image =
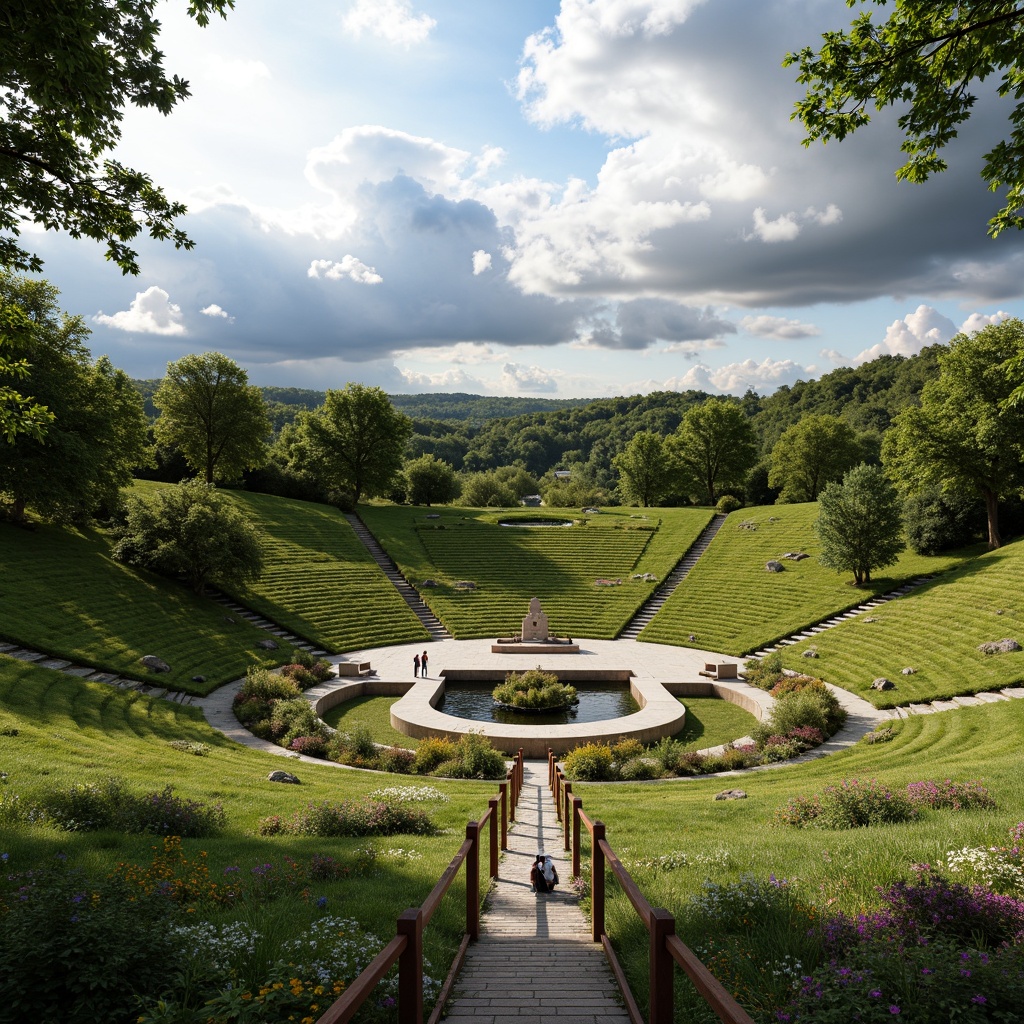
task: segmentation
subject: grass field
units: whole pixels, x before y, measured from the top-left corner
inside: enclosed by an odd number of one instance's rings
[[[711,511],[697,509],[619,510],[577,519],[575,526],[531,529],[500,526],[500,520],[535,515],[521,510],[503,515],[491,511],[445,508],[430,510],[368,505],[359,510],[364,521],[451,633],[459,639],[509,635],[518,630],[531,598],[538,597],[555,634],[601,639],[615,637],[657,584],[629,578],[635,574],[650,573],[662,580],[710,520]],[[621,585],[599,586],[597,579],[622,580]],[[456,589],[459,581],[473,582],[476,589]],[[437,587],[421,586],[428,579],[436,581]]]
[[[878,572],[868,587],[854,588],[851,573],[839,574],[820,565],[817,559],[818,543],[812,525],[818,514],[817,503],[777,505],[740,510],[730,515],[706,552],[641,635],[642,641],[685,645],[694,634],[700,647],[737,656],[746,654],[858,604],[922,574],[939,572],[959,564],[978,551],[930,557],[918,556],[907,550],[895,566]],[[807,553],[809,557],[799,561],[781,559],[785,569],[782,573],[767,573],[765,563],[787,553]],[[756,524],[756,529],[744,528],[744,524]]]
[[[268,653],[256,646],[267,634],[243,620],[228,622],[223,608],[178,584],[113,561],[107,534],[92,528],[79,529],[40,525],[31,531],[0,522],[0,634],[4,639],[129,677],[157,682],[162,686],[202,694],[243,675],[250,663],[268,660]],[[146,654],[156,654],[170,664],[172,672],[153,677],[137,662]],[[292,656],[285,644],[272,662],[280,664]],[[206,676],[206,683],[192,682],[192,675]]]
[[[1018,541],[974,558],[906,596],[784,650],[783,661],[790,668],[813,671],[832,683],[863,696],[880,708],[1018,685],[1024,680],[1024,652],[987,655],[976,650],[984,642],[1014,637],[1024,644],[1024,542]],[[896,684],[895,690],[879,691],[870,689],[873,679],[884,676]],[[814,645],[820,656],[811,662],[801,652]],[[916,670],[913,675],[901,675],[907,666]]]
[[[268,535],[265,570],[259,581],[232,592],[238,600],[300,636],[336,652],[430,639],[427,631],[354,534],[345,517],[333,507],[238,491],[226,492],[254,518]]]
[[[222,877],[224,869],[235,864],[246,874],[255,865],[327,852],[344,863],[355,863],[357,850],[371,845],[380,851],[371,875],[323,885],[332,912],[355,918],[386,940],[393,932],[395,919],[405,908],[420,904],[463,840],[466,820],[480,817],[496,787],[493,783],[428,780],[448,795],[450,802],[431,805],[428,811],[446,833],[433,837],[393,837],[389,839],[321,839],[288,836],[260,837],[254,832],[259,819],[270,814],[285,815],[308,802],[360,797],[386,785],[403,784],[403,778],[315,764],[295,765],[237,745],[209,727],[196,709],[78,681],[0,656],[0,763],[8,777],[0,783],[0,798],[14,793],[29,802],[48,787],[123,777],[138,791],[162,790],[170,779],[180,796],[223,803],[228,825],[222,836],[182,842],[189,858],[205,850],[212,879]],[[62,851],[70,864],[104,875],[120,860],[148,864],[156,838],[107,832],[63,832],[40,826],[4,828],[0,852],[8,855],[4,872],[19,872],[41,865]],[[427,932],[428,955],[443,974],[464,926],[465,892],[461,875]],[[296,900],[288,901],[288,914],[276,925],[299,933],[311,920],[312,906]],[[284,765],[298,772],[302,786],[284,786],[267,782],[267,772]],[[210,755],[201,758],[169,747],[176,738],[208,744]],[[414,860],[388,857],[388,848],[408,846],[412,840],[421,858]]]

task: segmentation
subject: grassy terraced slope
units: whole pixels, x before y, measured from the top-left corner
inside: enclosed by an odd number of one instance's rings
[[[813,525],[818,513],[817,503],[746,508],[730,515],[706,552],[639,638],[647,642],[685,645],[693,633],[700,647],[740,656],[861,603],[875,594],[887,592],[922,574],[938,572],[959,564],[976,551],[931,557],[917,556],[908,549],[895,566],[879,571],[868,587],[854,588],[851,573],[837,573],[820,565],[816,556],[819,548]],[[805,552],[810,556],[800,561],[782,560],[784,573],[767,573],[765,563],[787,553]],[[742,524],[754,524],[754,529],[745,528]]]
[[[554,634],[596,638],[614,638],[657,584],[629,579],[633,574],[649,572],[662,580],[702,530],[712,514],[705,509],[620,510],[576,519],[576,526],[546,528],[502,527],[498,522],[516,517],[557,516],[557,511],[500,514],[488,511],[450,508],[429,510],[367,505],[359,510],[367,525],[453,635],[460,639],[505,636],[518,631],[532,597],[539,597]],[[622,585],[598,586],[597,579],[622,579]],[[459,590],[456,582],[471,581],[477,589]],[[421,587],[427,578],[436,581],[437,587]]]
[[[794,669],[812,665],[814,673],[832,683],[856,693],[882,708],[1017,685],[1024,681],[1024,652],[985,655],[976,649],[980,643],[1010,638],[1024,645],[1024,540],[999,549],[984,553],[912,593],[785,650],[783,663]],[[884,675],[897,685],[895,690],[877,691],[870,688],[871,681]],[[809,662],[801,653],[813,644],[820,656]],[[916,670],[913,675],[901,675],[907,666]]]
[[[427,640],[429,634],[353,532],[347,520],[337,509],[323,505],[235,491],[229,493],[269,534],[264,573],[259,581],[231,592],[240,601],[297,634],[335,652]]]
[[[260,650],[257,645],[268,634],[243,620],[228,622],[223,608],[176,583],[112,560],[109,537],[100,530],[39,525],[31,531],[0,523],[0,638],[61,657],[137,679],[146,679],[174,689],[203,694],[244,674],[254,661],[282,663],[292,656],[287,644],[274,653]],[[146,654],[157,654],[171,666],[171,672],[153,677],[137,662]],[[192,682],[194,674],[207,677],[204,683]]]

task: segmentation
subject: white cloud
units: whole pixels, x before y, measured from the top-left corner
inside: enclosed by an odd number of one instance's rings
[[[814,207],[810,207],[806,210],[804,215],[807,219],[812,220],[823,226],[828,226],[836,224],[842,221],[843,217],[842,211],[835,203],[830,203],[824,211],[818,211]]]
[[[489,390],[488,385],[481,379],[473,376],[460,369],[453,369],[438,373],[426,373],[408,370],[399,370],[409,392],[433,392],[448,393],[459,392],[481,394]]]
[[[492,263],[492,258],[491,254],[482,249],[480,250],[475,250],[472,255],[473,276],[478,276],[490,268]]]
[[[764,207],[758,207],[753,211],[754,234],[764,242],[770,244],[794,240],[799,234],[801,229],[794,212],[783,214],[773,220],[768,220]]]
[[[853,361],[856,366],[885,354],[908,356],[917,355],[924,347],[938,343],[945,344],[957,333],[955,323],[929,305],[920,304],[917,309],[900,320],[894,321],[887,329],[883,341],[858,354]]]
[[[473,342],[460,342],[453,345],[434,348],[405,349],[395,354],[421,362],[432,362],[455,365],[476,365],[499,362],[507,358],[507,352],[496,351],[491,345]]]
[[[555,377],[548,372],[537,366],[525,366],[513,363],[506,363],[503,367],[501,385],[504,390],[514,393],[522,392],[539,393],[554,393],[558,391],[558,385]]]
[[[750,315],[742,318],[739,323],[739,327],[746,332],[757,336],[771,338],[777,340],[795,340],[820,335],[820,329],[812,324],[803,322],[798,320],[766,315]]]
[[[92,318],[97,323],[128,332],[164,335],[184,335],[186,331],[181,319],[181,310],[178,305],[171,303],[168,292],[154,284],[143,292],[138,292],[127,310],[120,311],[110,315],[104,315],[101,311]]]
[[[207,306],[201,309],[200,313],[209,317],[226,319],[229,323],[233,323],[235,318],[227,313],[222,307],[215,303]]]
[[[1012,315],[1009,313],[1001,310],[989,315],[975,312],[968,317],[963,323],[959,329],[960,333],[969,334],[974,333],[987,326],[1003,322]]]
[[[262,82],[272,79],[271,72],[264,62],[256,59],[234,58],[219,54],[211,54],[205,58],[205,70],[206,76],[220,86],[238,90],[250,89]]]
[[[426,14],[414,14],[411,3],[406,0],[355,0],[343,19],[343,28],[355,38],[360,38],[365,31],[387,42],[407,49],[426,40],[437,23],[435,19]]]
[[[750,388],[762,393],[773,391],[783,384],[792,384],[802,378],[806,379],[807,370],[792,360],[774,360],[768,358],[760,363],[750,359],[713,369],[703,364],[696,365],[681,376],[665,381],[665,388],[681,391],[692,389],[725,394],[742,395]]]
[[[383,282],[383,278],[376,272],[375,268],[368,266],[354,256],[347,254],[339,262],[324,259],[312,260],[306,274],[311,278],[334,280],[348,279],[361,284],[379,284]]]

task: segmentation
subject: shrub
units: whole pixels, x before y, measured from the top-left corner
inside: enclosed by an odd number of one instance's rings
[[[996,809],[996,803],[987,789],[978,780],[959,784],[948,779],[939,782],[928,780],[907,784],[907,797],[913,805],[924,805],[933,809]]]
[[[718,501],[716,505],[716,511],[724,514],[728,514],[737,510],[742,507],[743,503],[740,499],[730,494],[724,494]]]
[[[632,757],[620,766],[620,777],[627,781],[640,781],[658,778],[662,773],[661,763],[655,758],[646,756]]]
[[[591,743],[576,748],[566,755],[563,762],[563,772],[568,779],[583,781],[605,781],[612,780],[616,777],[611,749],[608,745]]]
[[[806,748],[798,742],[779,737],[780,742],[765,745],[761,750],[759,759],[761,763],[776,763],[788,760],[801,754]]]
[[[456,743],[448,738],[436,737],[431,737],[422,741],[416,751],[413,763],[413,771],[418,774],[431,774],[441,763],[456,759]]]
[[[773,819],[773,824],[780,825],[786,825],[800,828],[815,823],[821,812],[820,798],[815,795],[811,797],[798,796],[790,798],[784,806],[776,810]]]
[[[290,743],[288,749],[303,755],[316,758],[325,758],[327,750],[327,739],[322,736],[303,735],[294,738]]]
[[[903,510],[904,523],[908,544],[916,554],[932,555],[968,544],[984,530],[985,519],[984,506],[976,495],[958,495],[944,493],[936,486],[906,499]]]
[[[370,730],[365,726],[358,726],[347,732],[337,732],[330,738],[327,757],[337,762],[364,767],[376,766],[379,759],[379,751],[372,737]]]
[[[271,714],[271,731],[281,746],[289,747],[292,741],[299,737],[320,737],[326,741],[329,734],[326,726],[316,715],[311,705],[303,698],[285,701],[278,701],[273,706]]]
[[[288,834],[319,837],[323,838],[381,836],[404,834],[433,835],[438,830],[426,813],[397,802],[364,799],[331,803],[310,803],[283,820],[277,815],[261,820],[258,829],[260,835]]]
[[[888,725],[866,734],[862,737],[862,741],[869,745],[879,743],[883,743],[891,741],[896,735],[895,731],[892,727]]]
[[[664,737],[659,743],[650,749],[649,753],[656,757],[661,765],[663,772],[670,773],[675,773],[679,765],[683,744],[669,737]]]
[[[782,656],[779,651],[760,659],[750,659],[745,663],[744,675],[747,682],[761,689],[770,690],[783,678]]]
[[[811,680],[798,690],[789,692],[778,698],[768,718],[753,728],[752,735],[756,743],[762,745],[772,735],[788,736],[795,731],[809,726],[819,731],[823,737],[833,735],[845,721],[846,713],[836,697],[820,680]]]
[[[392,746],[378,750],[378,763],[380,770],[393,773],[408,774],[412,771],[412,767],[415,759],[415,752],[402,747]]]
[[[621,738],[618,742],[611,745],[612,756],[615,763],[621,765],[628,761],[645,755],[647,751],[643,744],[635,738]]]
[[[575,688],[566,684],[561,684],[554,673],[543,672],[539,669],[532,669],[521,673],[511,672],[506,675],[504,683],[494,689],[492,695],[495,701],[506,706],[528,710],[555,709],[568,707],[578,703],[578,696]]]
[[[803,751],[818,746],[823,742],[824,738],[822,731],[813,726],[801,726],[790,731],[787,735],[787,739],[796,743]]]
[[[458,758],[452,758],[441,763],[434,768],[432,774],[440,777],[456,779],[465,779],[470,777],[467,766]]]
[[[299,696],[301,691],[294,681],[283,676],[274,674],[265,668],[249,667],[246,680],[233,700],[238,704],[250,699],[257,699],[269,702],[277,700],[291,700]]]
[[[821,798],[821,813],[817,821],[822,828],[845,829],[871,825],[900,823],[912,820],[918,816],[918,812],[905,795],[894,793],[874,780],[843,779],[839,786],[826,787]]]
[[[481,734],[469,732],[461,737],[457,745],[457,757],[464,767],[466,774],[459,777],[485,779],[497,779],[506,777],[507,768],[504,756],[492,746],[491,742]]]
[[[197,741],[191,741],[181,739],[170,741],[169,746],[173,749],[196,756],[207,756],[210,752],[211,748],[207,744]]]

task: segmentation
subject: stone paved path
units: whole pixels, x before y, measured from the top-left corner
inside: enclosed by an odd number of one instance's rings
[[[456,995],[448,1002],[447,1017],[463,1024],[616,1024],[630,1021],[600,944],[592,942],[589,925],[573,896],[565,890],[571,870],[563,851],[562,834],[547,786],[547,763],[527,760],[516,823],[508,837],[509,848],[501,862],[499,878],[482,915],[480,940],[470,946],[456,985]],[[529,875],[532,862],[538,851],[553,856],[562,883],[550,894],[536,894],[530,891]]]

